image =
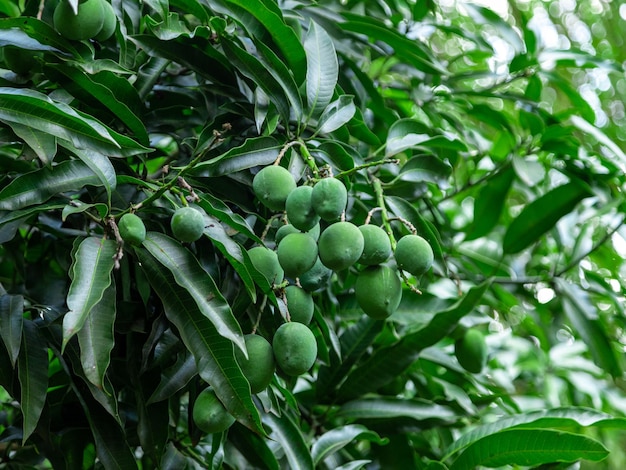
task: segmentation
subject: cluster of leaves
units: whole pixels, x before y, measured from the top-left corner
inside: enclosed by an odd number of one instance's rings
[[[622,255],[615,241],[623,221],[625,154],[594,122],[595,113],[572,83],[573,70],[619,68],[583,51],[546,50],[530,25],[531,13],[514,9],[507,21],[488,9],[467,5],[462,12],[427,1],[352,1],[192,0],[111,2],[119,22],[114,36],[104,41],[67,41],[50,27],[54,2],[0,0],[0,43],[36,53],[36,67],[24,74],[0,67],[0,380],[4,405],[0,417],[0,458],[16,466],[50,465],[56,468],[341,468],[473,468],[604,460],[610,452],[616,469],[625,457],[617,429],[624,429],[621,382],[624,317]],[[326,166],[350,188],[349,219],[389,225],[399,238],[411,224],[435,249],[435,268],[424,277],[406,282],[400,308],[386,321],[371,320],[358,309],[353,292],[355,270],[335,273],[327,289],[315,294],[313,329],[318,341],[318,361],[309,373],[295,380],[276,374],[268,390],[253,396],[235,360],[235,348],[244,349],[243,334],[259,328],[268,338],[284,320],[281,300],[251,263],[245,249],[273,241],[272,215],[253,197],[252,176],[280,156],[296,178],[316,177]],[[207,382],[238,422],[225,433],[205,436],[195,427],[188,410]],[[454,338],[469,326],[489,332],[490,361],[484,373],[473,376],[460,367],[452,354]],[[169,221],[174,210],[191,202],[205,213],[205,236],[192,244],[182,244],[171,237]],[[116,234],[116,221],[131,210],[143,219],[149,233],[140,247],[124,246]]]

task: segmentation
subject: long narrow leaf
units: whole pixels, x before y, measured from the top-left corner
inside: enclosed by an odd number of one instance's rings
[[[23,296],[17,295],[4,294],[0,296],[0,336],[9,355],[13,368],[15,365],[20,351],[22,336],[24,300]]]
[[[94,237],[88,237],[81,242],[74,256],[74,262],[72,266],[72,279],[67,297],[67,303],[69,310],[65,315],[63,321],[63,349],[68,342],[81,328],[94,307],[101,301],[105,292],[112,282],[111,275],[115,262],[114,257],[117,247],[115,241]]]
[[[320,436],[313,444],[311,450],[311,455],[316,466],[323,460],[357,439],[362,439],[374,442],[380,445],[385,445],[389,439],[383,439],[375,432],[370,430],[363,425],[355,424],[350,425],[345,425],[328,431]]]
[[[314,470],[314,465],[310,451],[300,428],[290,415],[286,412],[279,417],[272,413],[267,413],[263,415],[263,422],[271,428],[270,438],[276,441],[280,444],[289,464],[288,467],[293,470]]]
[[[307,63],[306,86],[307,101],[311,117],[317,118],[331,101],[338,79],[338,61],[334,45],[331,38],[326,31],[314,22],[310,21],[309,30],[304,41],[304,45]]]

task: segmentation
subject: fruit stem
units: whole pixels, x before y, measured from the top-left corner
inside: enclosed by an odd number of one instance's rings
[[[390,222],[389,214],[388,214],[384,200],[384,195],[381,180],[374,176],[371,176],[373,186],[376,197],[377,205],[381,212],[381,216],[383,227],[389,236],[392,248],[395,250],[396,242]]]
[[[392,158],[386,158],[372,162],[366,163],[341,172],[335,177],[339,178],[351,175],[351,174],[370,167],[377,166],[385,164],[390,163],[398,164],[400,160]]]
[[[268,299],[267,295],[264,295],[260,306],[259,307],[258,314],[255,322],[252,328],[251,334],[255,334],[260,324],[262,313],[266,305]]]

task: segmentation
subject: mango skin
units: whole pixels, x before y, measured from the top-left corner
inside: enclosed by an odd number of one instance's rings
[[[274,240],[277,246],[280,242],[286,235],[292,233],[297,233],[302,232],[291,224],[285,224],[278,228],[275,234]],[[312,228],[305,232],[312,236],[316,241],[319,239],[321,228],[319,224],[317,224]]]
[[[222,432],[229,428],[235,422],[235,418],[229,413],[217,397],[212,388],[206,388],[198,395],[194,403],[192,411],[192,417],[197,427],[204,432],[208,434],[212,434]]]
[[[284,210],[287,197],[296,188],[296,184],[295,180],[291,174],[286,168],[276,165],[270,165],[260,170],[253,178],[253,189],[254,193],[261,203],[270,210],[278,212]]]
[[[306,233],[290,233],[279,244],[277,250],[278,260],[285,273],[286,276],[295,279],[313,267],[318,256],[318,249],[317,244],[313,237]]]
[[[383,263],[391,256],[392,252],[391,242],[387,233],[380,227],[373,225],[362,225],[358,227],[364,238],[364,247],[363,252],[358,262],[365,265],[377,265]]]
[[[196,241],[202,236],[205,227],[204,216],[200,211],[189,206],[185,206],[177,209],[172,216],[170,223],[173,234],[175,238],[182,242],[186,242],[190,243]]]
[[[362,234],[358,227],[350,222],[345,221],[343,222],[337,222],[327,227],[321,234],[318,243],[319,256],[322,263],[327,267],[335,271],[339,271],[348,268],[358,261],[363,251],[364,245],[364,239]]]
[[[304,231],[311,230],[315,225],[319,223],[320,218],[313,208],[312,203],[311,196],[313,189],[311,186],[299,186],[290,193],[286,199],[285,208],[289,223],[299,230]]]
[[[127,243],[137,246],[142,244],[146,237],[146,228],[141,218],[135,214],[129,213],[125,213],[120,219],[118,223],[118,228],[121,238]]]
[[[271,344],[266,339],[259,335],[255,334],[246,334],[244,338],[248,355],[247,360],[240,348],[235,348],[235,357],[244,375],[249,382],[252,394],[258,393],[265,389],[270,383],[274,375],[275,369],[275,361]]]
[[[275,284],[280,284],[284,279],[284,271],[280,265],[276,252],[264,246],[257,246],[249,249],[247,252],[253,265],[267,280],[270,285]]]
[[[301,287],[308,292],[315,292],[320,290],[327,286],[330,279],[333,273],[333,271],[322,264],[319,256],[312,268],[299,277]]]
[[[355,295],[358,304],[365,313],[372,318],[380,320],[386,319],[396,311],[400,303],[402,296],[402,283],[396,271],[388,266],[384,265],[370,267],[359,273],[355,285]]]
[[[311,197],[312,206],[317,214],[325,221],[332,222],[339,220],[347,205],[348,196],[346,187],[340,180],[331,177],[322,179],[316,183],[312,190]]]
[[[394,254],[398,268],[408,272],[416,276],[420,276],[430,269],[434,261],[434,254],[431,246],[425,239],[418,235],[406,235],[399,239],[396,246]]]
[[[61,0],[55,9],[53,15],[53,24],[55,29],[59,34],[67,39],[74,40],[85,40],[93,38],[101,31],[104,23],[104,9],[103,0],[86,0],[85,2],[79,3],[76,15],[67,0]]]
[[[477,374],[481,372],[485,366],[487,361],[487,345],[483,334],[477,329],[471,328],[466,331],[464,335],[456,341],[454,349],[456,358],[462,367],[469,372]]]
[[[285,296],[291,321],[302,323],[306,325],[310,323],[314,313],[314,300],[310,293],[303,289],[295,285],[290,285],[285,288]]]
[[[116,29],[117,23],[117,18],[114,10],[111,4],[105,0],[103,0],[103,25],[100,31],[94,38],[98,41],[104,41],[110,38],[114,33]]]
[[[313,365],[317,356],[317,343],[314,335],[307,325],[296,322],[289,322],[281,325],[275,333],[272,341],[272,345],[276,362],[281,370],[288,376],[298,376],[307,372]]]

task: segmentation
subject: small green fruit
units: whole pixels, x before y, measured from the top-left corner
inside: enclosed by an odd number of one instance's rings
[[[119,219],[118,228],[121,238],[127,243],[138,246],[142,244],[146,237],[146,228],[141,218],[134,214],[130,213],[126,213]]]
[[[253,190],[256,196],[261,202],[264,205],[271,210],[276,211],[281,211],[285,209],[286,200],[290,193],[296,188],[296,184],[295,180],[291,174],[286,168],[276,165],[271,165],[265,167],[258,172],[253,179]]]
[[[279,262],[276,252],[264,246],[257,246],[248,250],[247,252],[253,265],[267,280],[270,285],[279,284],[284,280],[284,271]]]
[[[324,220],[328,222],[333,222],[338,221],[346,207],[348,196],[346,188],[340,180],[332,178],[325,178],[317,182],[313,188],[311,199],[312,205],[316,213]]]
[[[53,15],[53,24],[56,31],[62,36],[71,40],[84,40],[94,38],[101,30],[104,23],[104,0],[89,0],[78,4],[77,14],[75,14],[70,4],[67,0],[61,0],[55,9]]]
[[[281,240],[287,235],[291,233],[297,233],[302,232],[291,224],[285,224],[278,228],[274,237],[276,245],[280,244]],[[316,241],[319,239],[321,228],[319,224],[317,224],[312,228],[305,232],[312,236]]]
[[[307,325],[310,323],[314,312],[314,303],[313,298],[310,293],[299,287],[294,285],[290,285],[285,288],[285,296],[291,321],[301,323]]]
[[[275,363],[272,346],[266,339],[259,335],[255,334],[248,334],[244,336],[248,356],[247,360],[240,348],[235,348],[235,355],[238,363],[244,375],[249,382],[252,394],[258,393],[266,388],[272,380],[275,370]]]
[[[180,241],[185,242],[193,242],[199,239],[202,235],[204,231],[205,225],[203,214],[198,210],[188,206],[177,209],[171,219],[171,227],[174,237]]]
[[[483,333],[474,328],[469,328],[462,337],[455,342],[455,355],[461,366],[470,373],[480,373],[485,366],[487,361],[487,346]]]
[[[281,325],[277,330],[274,336],[272,343],[275,358],[278,365],[283,372],[290,376],[298,376],[305,373],[311,368],[315,361],[317,356],[317,343],[314,335],[311,331],[308,326],[297,322],[289,322]]]
[[[218,433],[226,430],[235,422],[235,418],[229,413],[217,397],[212,388],[206,388],[198,395],[193,405],[192,416],[195,423],[198,428],[208,434]]]
[[[333,270],[337,271],[345,269],[354,264],[360,257],[363,251],[364,245],[364,238],[357,226],[347,221],[335,223],[329,226],[321,233],[318,245],[320,259],[325,266]]]
[[[318,249],[316,241],[309,234],[300,232],[288,234],[279,244],[277,250],[277,254],[279,262],[284,271],[286,276],[295,279],[313,267],[318,256]]]
[[[402,284],[400,279],[395,270],[385,265],[380,265],[367,268],[358,275],[355,285],[355,295],[358,304],[365,313],[372,318],[381,320],[386,318],[395,312],[399,305],[402,297]]]
[[[432,266],[434,259],[433,251],[429,243],[423,238],[417,235],[404,235],[397,243],[394,255],[397,263],[398,268],[417,276],[424,274]]]
[[[326,287],[333,273],[333,271],[324,265],[318,257],[313,267],[308,271],[299,277],[300,284],[305,291],[309,292],[314,292]]]
[[[117,18],[114,10],[111,4],[105,0],[103,0],[103,25],[99,33],[93,38],[99,41],[104,41],[110,38],[114,33],[116,28],[117,22]]]
[[[388,234],[380,227],[373,225],[363,225],[359,227],[364,239],[364,245],[363,252],[358,262],[365,265],[377,265],[383,263],[391,256],[392,252],[391,243]]]
[[[315,211],[312,206],[312,202],[311,198],[313,187],[309,186],[299,186],[290,193],[286,200],[285,208],[288,220],[296,229],[303,231],[307,231],[313,228],[320,221],[320,217]]]

